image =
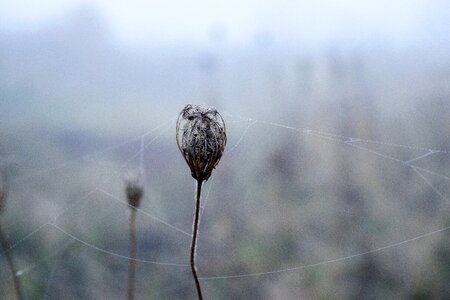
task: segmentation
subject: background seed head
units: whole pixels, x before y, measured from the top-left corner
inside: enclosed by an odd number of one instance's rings
[[[226,134],[226,128],[223,118],[215,108],[188,104],[180,113],[177,122],[177,144],[180,150],[191,170],[192,176],[198,180],[207,180],[211,175],[212,171],[217,165],[223,154],[227,139]]]
[[[140,173],[138,172],[129,172],[125,177],[124,182],[125,180],[125,190],[128,202],[131,206],[135,207],[139,207],[140,201],[144,193],[144,187],[142,181],[142,177]]]

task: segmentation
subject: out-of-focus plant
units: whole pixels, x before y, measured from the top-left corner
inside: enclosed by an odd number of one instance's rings
[[[14,287],[16,292],[16,295],[19,300],[23,299],[19,278],[16,274],[16,270],[12,255],[12,250],[7,239],[2,230],[0,224],[0,241],[3,249],[3,253],[5,256],[12,274],[13,278]],[[8,184],[5,175],[0,171],[0,214],[4,212],[6,205],[6,200],[8,192]]]
[[[140,174],[136,173],[129,173],[125,179],[125,191],[130,209],[129,232],[129,237],[130,257],[128,275],[128,288],[127,292],[129,300],[133,300],[135,292],[136,270],[137,247],[136,230],[136,209],[139,207],[141,198],[143,197],[144,190]]]

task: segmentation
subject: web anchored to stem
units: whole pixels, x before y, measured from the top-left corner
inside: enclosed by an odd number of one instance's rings
[[[240,129],[240,133],[231,139],[232,144],[224,153],[224,160],[229,156],[235,155],[237,151],[245,142],[247,135],[257,126],[284,129],[329,143],[334,143],[338,145],[366,153],[395,164],[402,168],[408,168],[434,193],[448,203],[450,199],[431,178],[438,178],[446,182],[450,182],[450,176],[424,167],[418,164],[425,159],[431,159],[437,155],[450,155],[450,150],[400,144],[341,135],[305,128],[299,128],[280,123],[235,116],[225,112],[224,117],[230,119],[227,123],[231,129]],[[78,234],[57,224],[62,217],[70,214],[72,209],[89,206],[91,200],[94,196],[103,195],[107,202],[106,204],[113,203],[127,207],[128,205],[122,196],[108,190],[105,184],[121,174],[131,164],[138,158],[140,168],[144,165],[143,161],[150,158],[149,152],[146,156],[142,155],[161,135],[163,131],[174,129],[169,125],[174,120],[169,120],[164,123],[136,138],[105,148],[78,158],[74,161],[87,160],[97,161],[92,157],[98,157],[121,147],[126,147],[138,141],[141,145],[138,151],[134,153],[109,176],[82,196],[70,203],[48,221],[35,227],[35,229],[24,236],[11,242],[10,247],[1,253],[0,257],[9,251],[18,247],[40,232],[47,229],[53,229],[68,238],[71,242],[64,241],[61,247],[57,247],[54,252],[21,268],[16,272],[17,276],[23,276],[34,270],[38,269],[42,262],[54,258],[68,249],[74,242],[98,252],[106,254],[124,260],[131,260],[131,257],[110,251],[99,246],[94,242],[89,242]],[[262,276],[286,272],[290,272],[337,263],[345,262],[355,258],[380,252],[412,243],[449,230],[449,226],[416,235],[406,237],[402,240],[393,242],[377,248],[345,256],[323,260],[310,264],[251,273],[241,273],[220,275],[210,274],[202,274],[199,279],[203,281]],[[168,221],[146,209],[136,208],[136,212],[151,221],[159,223],[167,229],[179,235],[180,239],[189,241],[192,236],[187,229],[177,225],[172,221]],[[398,148],[413,152],[420,152],[417,156],[404,160],[371,148],[371,145]],[[12,178],[11,183],[33,179],[56,170],[72,167],[73,162],[69,161],[61,165],[43,170],[18,178]],[[188,269],[189,265],[186,257],[180,262],[176,262],[141,259],[135,259],[136,263],[150,264]],[[204,215],[212,184],[209,189],[201,207],[200,216]],[[150,135],[154,135],[148,141],[146,140]]]

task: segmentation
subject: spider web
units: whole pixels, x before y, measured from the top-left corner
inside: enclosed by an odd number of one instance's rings
[[[449,230],[450,226],[443,226],[450,200],[448,194],[450,177],[439,167],[447,164],[450,150],[367,139],[360,136],[348,136],[244,116],[238,116],[225,112],[224,116],[229,133],[228,148],[219,166],[207,184],[203,197],[198,256],[199,272],[206,289],[225,289],[220,283],[239,278],[264,278],[278,275],[291,276],[313,268],[341,265],[376,254],[387,256],[387,261],[392,261],[397,256],[387,251],[394,250],[404,253],[421,253],[436,243],[439,235]],[[127,234],[128,204],[124,198],[122,176],[129,169],[140,169],[145,176],[145,197],[143,207],[138,209],[139,262],[138,277],[166,280],[180,284],[186,289],[191,288],[188,264],[188,251],[191,235],[193,184],[188,171],[175,147],[171,141],[175,120],[171,119],[136,137],[63,162],[59,164],[11,178],[12,191],[8,203],[12,212],[7,215],[3,226],[9,237],[11,246],[0,254],[11,252],[19,257],[17,277],[42,278],[43,294],[46,298],[56,286],[56,280],[64,280],[63,261],[72,259],[81,265],[87,262],[92,263],[97,270],[88,275],[100,294],[112,286],[124,291],[125,280],[119,280],[111,270],[120,269],[123,274],[130,259],[126,246]],[[318,203],[297,199],[299,194],[282,193],[286,187],[296,182],[276,182],[272,187],[280,191],[268,196],[265,190],[247,192],[244,185],[238,189],[239,193],[230,194],[230,185],[249,180],[249,172],[260,171],[263,178],[264,172],[259,166],[268,162],[259,158],[263,147],[274,150],[274,166],[291,161],[294,177],[301,171],[297,167],[317,163],[324,158],[330,162],[337,162],[331,149],[352,155],[350,166],[357,165],[361,177],[368,176],[363,170],[370,167],[385,175],[385,180],[373,184],[393,189],[402,174],[406,174],[414,187],[397,194],[405,197],[373,203],[370,211],[390,211],[383,220],[387,222],[387,229],[380,233],[382,224],[361,231],[369,240],[363,251],[358,251],[344,243],[340,249],[322,245],[320,233],[309,235],[305,225],[323,233],[323,224],[333,211],[340,208],[343,216],[352,217],[352,213],[345,205],[329,197],[333,190]],[[408,195],[421,192],[423,201],[433,198],[434,210],[414,223],[407,220],[409,215],[416,217],[417,211],[409,206]],[[280,227],[288,230],[288,239],[296,241],[294,246],[279,245],[281,240],[272,240],[264,230]],[[334,184],[326,179],[315,181],[304,173],[300,179],[308,180],[316,192]],[[250,245],[241,240],[238,245],[226,239],[241,232],[258,246]],[[293,144],[291,149],[280,149],[280,135],[286,135]],[[308,254],[302,255],[290,254],[286,260],[281,255],[290,247]],[[16,233],[14,218],[24,221],[24,226]],[[363,226],[372,221],[350,221],[350,226]],[[71,187],[61,195],[57,188],[66,183]],[[316,176],[327,176],[326,163],[323,170],[318,170]],[[87,174],[91,175],[73,185],[71,181]],[[326,149],[320,154],[311,154],[311,149]],[[298,217],[303,219],[296,223],[283,224],[285,218],[290,223]],[[307,153],[313,161],[309,162],[300,156]],[[6,279],[2,274],[5,287],[12,278]],[[351,233],[343,232],[344,238],[351,238]],[[171,184],[161,184],[169,177]],[[99,281],[97,274],[107,274]],[[308,248],[321,248],[325,250],[312,251]],[[267,259],[267,253],[278,253]],[[248,286],[257,286],[262,283],[254,282]],[[309,149],[301,148],[304,142]],[[34,255],[24,255],[32,250]],[[216,286],[209,282],[219,282]],[[277,151],[282,154],[281,161]]]

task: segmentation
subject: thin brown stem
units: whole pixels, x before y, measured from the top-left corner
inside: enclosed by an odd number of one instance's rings
[[[129,223],[129,235],[130,257],[128,275],[128,300],[133,300],[134,298],[135,287],[136,271],[137,246],[136,233],[136,207],[131,207]]]
[[[201,189],[203,181],[204,180],[197,180],[197,187],[196,200],[194,220],[193,229],[193,234],[191,247],[190,252],[190,264],[196,287],[199,300],[203,299],[199,280],[197,275],[195,263],[196,242],[197,238],[199,221],[200,211],[200,207]]]
[[[16,292],[17,299],[22,300],[23,298],[21,289],[19,279],[16,275],[16,271],[11,252],[8,250],[10,250],[10,246],[0,227],[0,241],[4,252],[3,252],[5,256],[12,274],[13,278],[14,287]]]

